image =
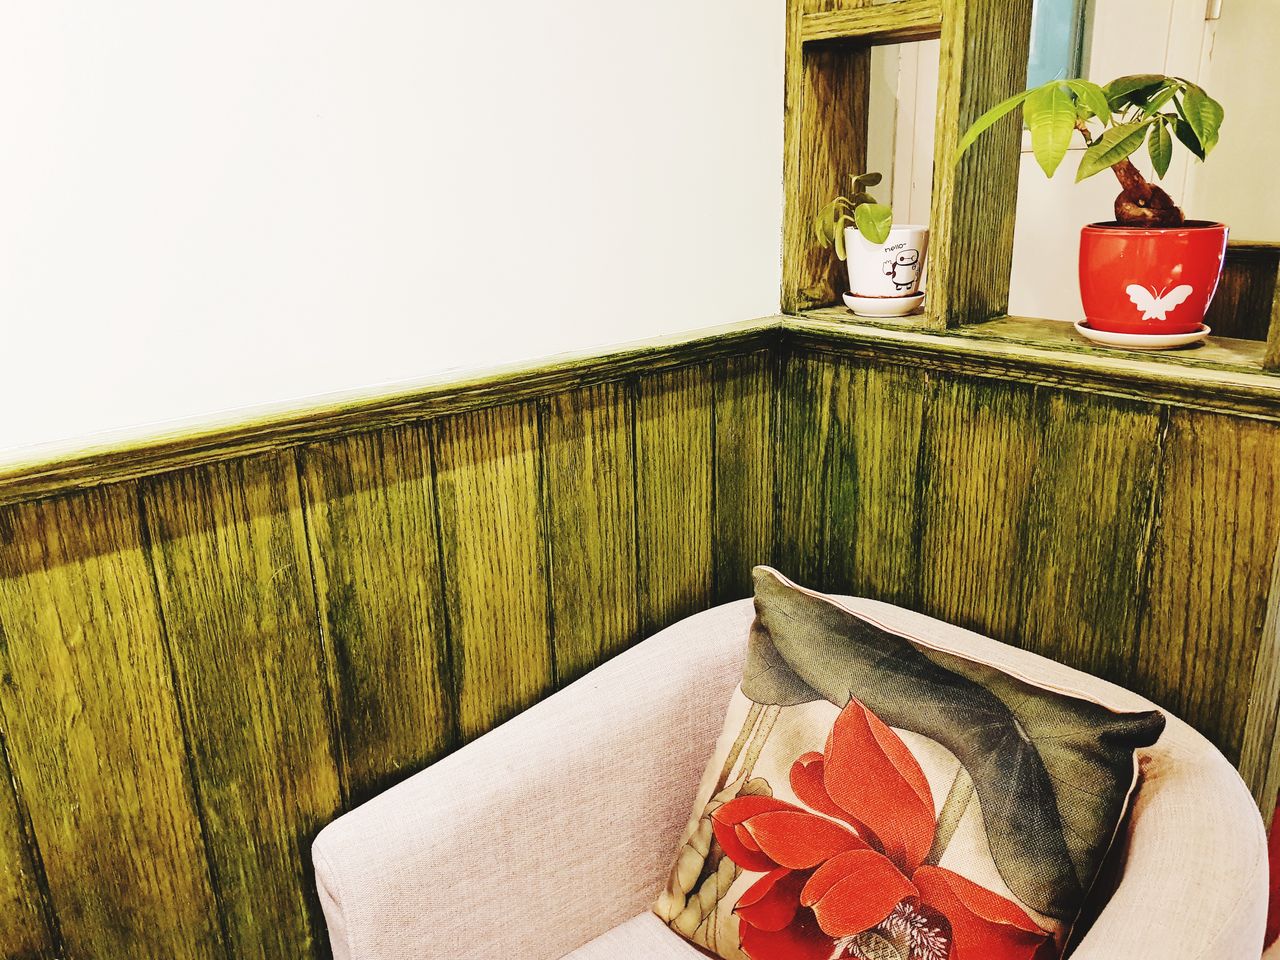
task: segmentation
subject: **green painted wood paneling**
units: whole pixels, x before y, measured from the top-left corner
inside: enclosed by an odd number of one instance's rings
[[[752,595],[752,567],[771,560],[774,516],[775,422],[777,357],[771,353],[763,352],[713,362],[714,454],[713,598],[717,603]]]
[[[422,426],[402,426],[307,446],[299,450],[299,468],[306,497],[308,542],[333,685],[340,746],[349,778],[352,803],[360,802],[447,752],[459,742],[444,606],[436,504],[431,470],[429,430]]]
[[[1175,413],[1172,418],[1156,488],[1160,508],[1152,546],[1150,580],[1141,628],[1143,655],[1139,682],[1153,698],[1197,726],[1234,762],[1240,755],[1255,666],[1262,646],[1276,546],[1280,539],[1280,436],[1275,425],[1213,415]]]
[[[803,581],[822,584],[830,590],[867,596],[909,606],[918,602],[920,516],[918,472],[922,425],[931,390],[930,377],[922,372],[802,354],[788,362],[782,399],[777,557],[786,569],[794,567]]]
[[[712,540],[714,499],[713,488],[713,427],[712,372],[709,365],[701,364],[639,380],[635,411],[639,597],[642,630],[645,636],[709,605],[713,591]]]
[[[1117,679],[1126,676],[1137,660],[1136,619],[1141,604],[1152,507],[1152,486],[1159,466],[1161,423],[1159,412],[1127,402],[976,381],[939,384],[922,458],[925,517],[922,541],[922,604],[930,613],[1087,670]]]
[[[530,705],[555,687],[555,671],[551,625],[546,524],[540,508],[544,498],[542,451],[536,404],[522,403],[447,418],[436,425],[436,464],[445,588],[460,732],[464,741],[475,738]]]
[[[0,622],[3,626],[3,715],[7,751],[27,809],[61,935],[60,951],[77,960],[118,957],[224,958],[199,813],[195,801],[165,638],[132,483],[84,494],[7,508],[0,516]],[[39,924],[28,930],[39,946]]]
[[[306,956],[324,939],[308,854],[311,838],[343,805],[342,775],[335,760],[332,708],[318,623],[297,472],[293,455],[277,453],[198,468],[145,481],[142,500],[151,536],[156,579],[189,736],[196,793],[203,813],[214,881],[232,956],[286,957]]]
[[[42,888],[44,879],[35,860],[36,851],[32,844],[28,817],[9,764],[4,738],[0,734],[0,956],[22,960],[52,960],[59,937],[51,924],[51,905]],[[4,662],[3,641],[0,639],[0,665]]]
[[[547,472],[545,511],[549,528],[552,619],[554,623],[557,682],[563,686],[640,639],[636,535],[635,468],[632,392],[625,383],[612,382],[578,389],[550,397],[544,412]]]

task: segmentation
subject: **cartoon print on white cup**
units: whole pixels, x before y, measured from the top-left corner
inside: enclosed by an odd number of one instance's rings
[[[889,277],[897,290],[909,289],[915,284],[920,266],[920,255],[918,250],[909,248],[900,251],[893,259],[884,261],[882,269],[885,275]]]

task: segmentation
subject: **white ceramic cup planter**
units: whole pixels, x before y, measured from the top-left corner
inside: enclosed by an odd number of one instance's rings
[[[894,225],[884,244],[874,244],[865,239],[855,226],[845,227],[845,239],[850,289],[854,300],[893,298],[899,303],[882,303],[874,315],[883,316],[899,315],[909,312],[919,305],[921,279],[923,275],[927,253],[929,233],[927,227],[916,225]]]

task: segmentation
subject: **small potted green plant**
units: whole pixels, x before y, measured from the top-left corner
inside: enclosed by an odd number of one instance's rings
[[[1103,86],[1084,80],[1057,80],[1009,98],[984,113],[965,134],[957,149],[956,162],[983,132],[1021,106],[1036,160],[1047,176],[1053,177],[1077,133],[1086,145],[1076,176],[1078,182],[1110,169],[1122,188],[1114,203],[1114,220],[1090,224],[1082,229],[1079,274],[1086,319],[1076,326],[1087,336],[1102,333],[1193,340],[1208,333],[1202,322],[1221,275],[1228,228],[1221,222],[1188,219],[1167,192],[1144,176],[1130,158],[1145,146],[1155,176],[1162,179],[1170,167],[1175,141],[1203,162],[1218,141],[1224,108],[1197,85],[1181,78],[1152,74],[1122,76]]]
[[[881,182],[881,173],[872,172],[850,176],[850,194],[836,197],[815,216],[813,223],[816,237],[821,245],[833,247],[839,259],[847,262],[850,291],[844,298],[847,305],[858,315],[876,317],[902,316],[916,309],[924,298],[919,289],[927,253],[928,231],[924,226],[894,224],[891,206],[879,202],[867,191]]]

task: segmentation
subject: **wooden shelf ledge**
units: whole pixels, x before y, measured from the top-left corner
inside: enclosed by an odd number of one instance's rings
[[[942,0],[895,0],[891,2],[866,4],[849,9],[804,14],[801,20],[801,37],[804,42],[845,39],[861,41],[870,44],[911,41],[928,39],[940,35],[942,19]]]
[[[787,317],[785,331],[792,348],[858,354],[931,370],[1079,389],[1280,421],[1280,375],[1262,370],[1264,342],[1212,337],[1197,347],[1174,351],[1143,353],[1096,346],[1080,337],[1069,322],[1015,317],[1008,317],[954,329],[940,330],[927,326],[923,316],[881,321],[859,318],[843,307],[831,307]]]

